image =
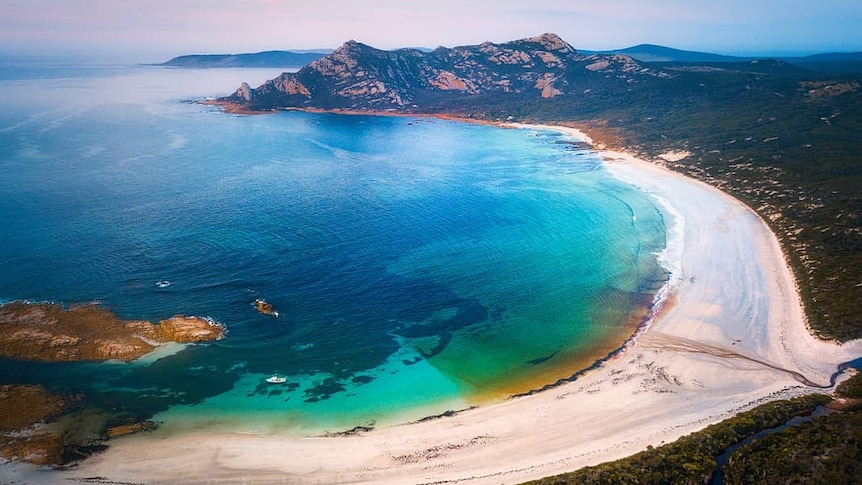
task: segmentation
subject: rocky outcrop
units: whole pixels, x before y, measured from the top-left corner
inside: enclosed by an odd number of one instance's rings
[[[65,399],[48,393],[42,386],[26,385],[0,385],[0,457],[9,460],[24,461],[39,465],[52,465],[61,463],[64,450],[63,434],[37,426],[62,412],[65,406]]]
[[[11,359],[51,362],[120,360],[127,361],[137,359],[164,342],[196,343],[223,338],[225,328],[205,318],[178,315],[154,324],[147,321],[122,321],[105,308],[95,304],[78,305],[67,308],[51,303],[12,302],[0,306],[0,357]],[[137,421],[135,416],[122,416],[120,424],[112,423],[116,417],[102,410],[95,410],[96,414],[105,417],[93,420],[85,417],[94,410],[66,409],[68,401],[79,402],[80,396],[65,398],[53,395],[40,386],[8,385],[0,387],[0,458],[42,465],[60,465],[64,460],[85,457],[101,445],[104,440],[154,428],[154,422]],[[70,412],[74,415],[51,420],[61,414]]]
[[[61,397],[50,394],[43,387],[34,385],[2,385],[0,389],[0,433],[25,428],[58,414],[62,411],[65,405],[65,400]]]
[[[177,315],[168,319],[159,321],[157,325],[144,321],[135,321],[126,323],[125,327],[138,335],[157,342],[196,343],[217,340],[224,336],[225,328],[210,320],[198,317],[189,317]]]
[[[270,315],[278,317],[279,316],[278,311],[275,310],[272,304],[269,303],[262,299],[256,299],[254,303],[256,310],[260,313],[266,315]]]
[[[152,430],[157,426],[151,421],[145,421],[143,422],[134,422],[127,424],[109,427],[105,432],[105,436],[109,439],[127,435]]]
[[[225,328],[205,318],[178,315],[160,322],[156,325],[146,321],[123,321],[104,308],[96,304],[79,305],[65,308],[57,304],[41,303],[12,302],[0,306],[0,356],[11,359],[51,362],[119,360],[130,361],[138,358],[151,351],[160,344],[168,342],[192,343],[209,341],[223,338]]]
[[[241,110],[265,110],[291,107],[304,108],[415,112],[444,111],[456,104],[470,104],[472,98],[481,98],[486,102],[503,95],[517,95],[514,100],[551,98],[563,95],[583,95],[592,91],[597,79],[615,89],[622,89],[645,78],[670,77],[668,73],[643,66],[629,57],[619,55],[599,56],[584,56],[554,33],[541,35],[501,44],[486,42],[477,46],[441,47],[431,52],[423,52],[413,49],[385,51],[351,40],[333,52],[314,61],[295,73],[285,73],[252,90],[243,84],[232,96],[220,99],[225,104],[232,104]]]
[[[243,82],[237,90],[235,94],[237,98],[247,102],[251,101],[251,87],[247,82]]]
[[[8,460],[26,462],[41,466],[48,465],[62,465],[65,448],[61,433],[45,432],[26,435],[0,435],[0,457]]]
[[[82,395],[62,397],[51,393],[41,386],[31,385],[0,385],[0,459],[32,463],[38,465],[58,465],[85,457],[104,446],[105,440],[154,429],[157,425],[150,421],[140,421],[134,416],[125,415],[117,416],[100,408],[86,408],[81,404],[86,401]]]

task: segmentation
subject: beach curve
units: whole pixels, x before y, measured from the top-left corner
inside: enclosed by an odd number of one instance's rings
[[[674,293],[642,338],[633,339],[624,351],[575,381],[535,394],[470,410],[449,417],[379,429],[350,436],[308,438],[199,431],[170,436],[158,432],[114,440],[110,449],[55,477],[58,484],[93,477],[133,483],[273,483],[517,483],[620,458],[674,439],[767,401],[816,391],[796,378],[796,373],[811,383],[828,383],[838,364],[862,356],[862,341],[840,345],[815,339],[808,330],[793,278],[777,240],[764,222],[742,203],[711,187],[622,152],[601,151],[610,173],[667,203],[681,217],[684,241]],[[730,358],[718,352],[698,352],[667,344],[671,342],[693,342],[704,347],[724,349],[747,358]],[[520,128],[561,131],[575,139],[590,141],[576,129],[521,124]]]

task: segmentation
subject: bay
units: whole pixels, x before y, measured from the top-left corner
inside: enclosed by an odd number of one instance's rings
[[[197,101],[231,92],[242,80],[254,85],[279,74],[270,70],[186,70],[139,66],[90,66],[66,77],[61,66],[40,66],[40,79],[3,69],[0,124],[0,298],[71,303],[97,300],[123,318],[158,320],[179,313],[211,317],[229,328],[227,339],[125,364],[41,364],[0,361],[2,383],[40,383],[60,393],[85,393],[90,406],[144,418],[155,416],[168,427],[224,426],[233,429],[314,432],[411,419],[497,400],[566,378],[620,345],[631,333],[665,279],[655,255],[664,250],[666,227],[660,210],[649,196],[610,177],[598,156],[557,133],[535,129],[511,129],[418,117],[385,117],[287,112],[250,116],[229,115]],[[279,312],[278,317],[262,315],[253,306],[262,297]],[[275,372],[288,378],[284,385],[268,385],[264,379]]]

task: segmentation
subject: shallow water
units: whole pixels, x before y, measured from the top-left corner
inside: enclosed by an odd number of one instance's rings
[[[26,73],[0,76],[0,241],[0,298],[72,303],[98,300],[124,318],[158,320],[179,313],[209,316],[229,327],[227,339],[130,364],[38,364],[0,361],[2,383],[35,382],[61,392],[85,392],[93,405],[164,421],[169,427],[226,425],[241,429],[338,429],[394,419],[413,419],[533,389],[568,376],[621,343],[666,277],[655,256],[665,247],[665,224],[652,199],[608,175],[596,154],[576,148],[557,133],[507,129],[422,118],[352,116],[290,112],[257,116],[233,116],[187,100],[229,93],[244,79],[254,85],[279,73],[265,70],[177,70],[149,67],[99,66],[67,78],[48,65],[54,75],[30,80]],[[267,299],[280,316],[259,315],[252,304],[256,298]],[[274,372],[289,378],[285,385],[269,385],[263,380]]]

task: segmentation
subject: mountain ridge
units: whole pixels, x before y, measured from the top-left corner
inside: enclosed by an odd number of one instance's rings
[[[268,109],[284,107],[330,109],[352,109],[398,111],[440,110],[454,100],[472,96],[488,97],[492,96],[538,98],[553,98],[592,85],[605,85],[613,73],[615,87],[624,88],[650,77],[674,77],[673,73],[641,65],[626,55],[583,55],[555,34],[546,34],[499,44],[488,42],[477,45],[437,48],[430,53],[408,48],[391,51],[382,50],[351,40],[331,53],[311,62],[295,73],[284,73],[256,88],[244,84],[232,95],[221,100],[253,109]]]
[[[742,56],[724,55],[705,52],[684,50],[653,44],[641,44],[621,49],[601,51],[587,51],[591,53],[608,55],[617,54],[627,55],[641,62],[658,63],[737,63],[758,60],[778,60],[786,62],[795,66],[817,72],[848,73],[862,73],[862,52],[829,52],[803,56],[770,56],[766,55]]]
[[[641,62],[737,62],[750,60],[758,58],[764,58],[769,56],[760,56],[744,57],[724,55],[705,52],[693,51],[678,49],[670,47],[653,44],[640,44],[634,46],[618,49],[599,51],[589,51],[596,54],[609,55],[618,54],[627,55]]]
[[[577,50],[584,55],[627,55],[640,62],[655,63],[673,63],[690,62],[697,63],[742,62],[760,59],[778,59],[800,67],[821,72],[862,72],[862,52],[826,52],[803,56],[780,56],[760,55],[744,56],[724,55],[707,52],[686,50],[661,45],[644,43],[620,49],[602,50]],[[267,67],[299,68],[333,51],[333,49],[295,50],[270,50],[252,53],[230,54],[193,54],[177,56],[165,62],[154,64],[158,66],[192,68],[220,68]],[[428,48],[424,47],[406,47],[391,50],[396,51],[407,49],[428,53],[447,47]]]

